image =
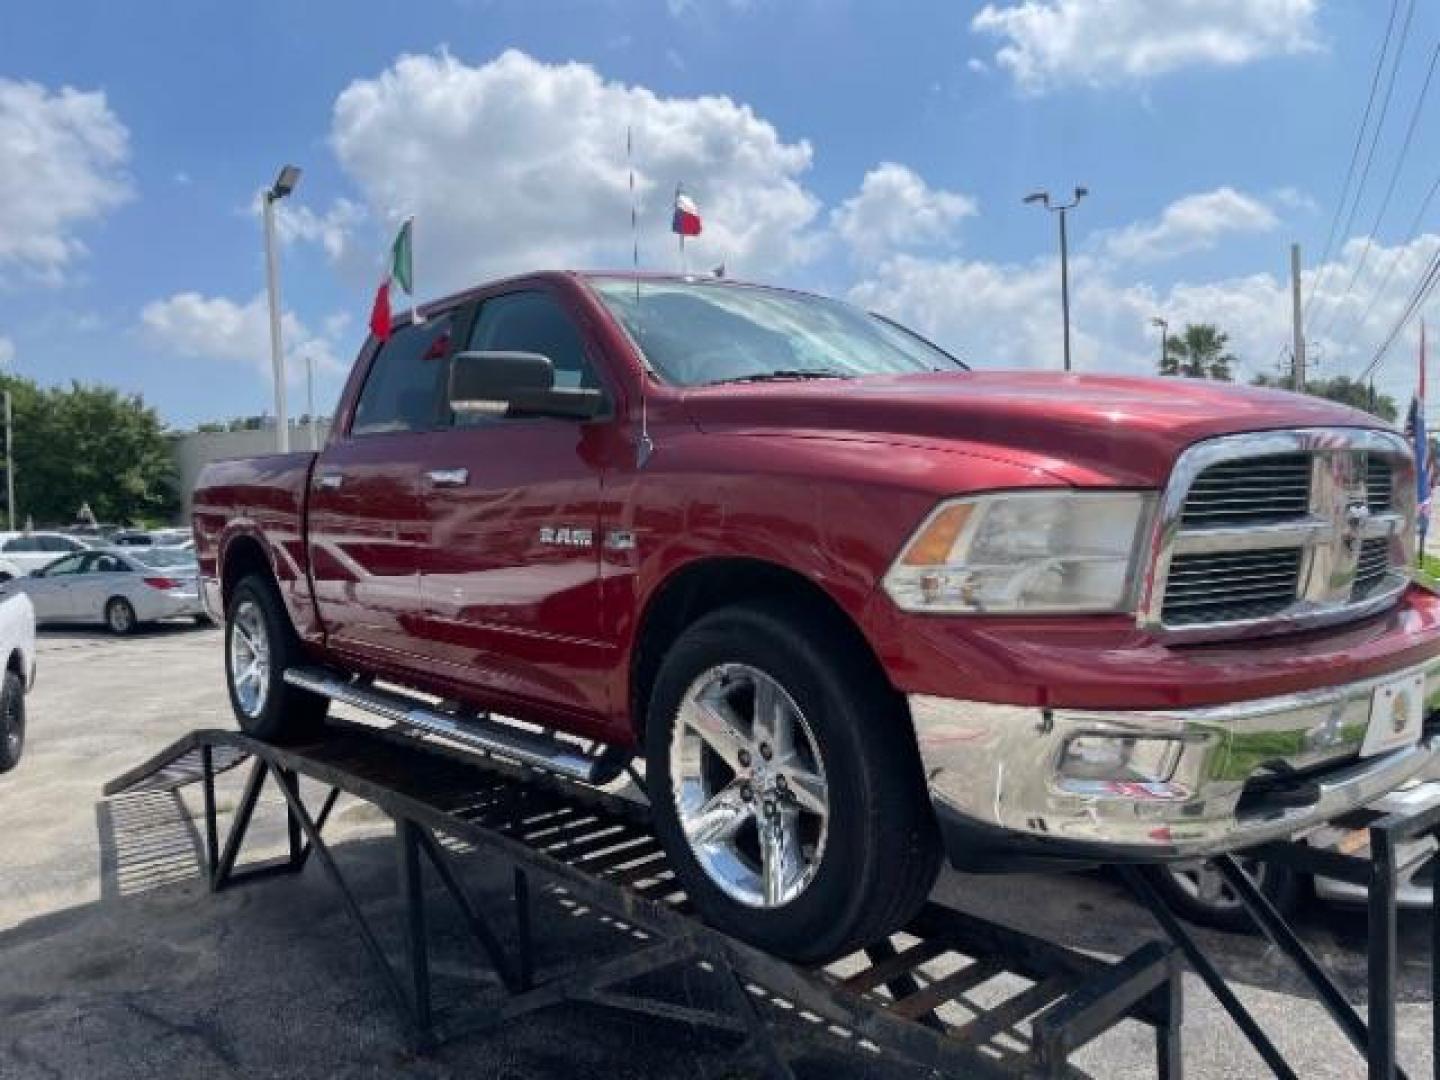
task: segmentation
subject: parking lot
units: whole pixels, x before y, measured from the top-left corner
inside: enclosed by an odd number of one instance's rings
[[[453,1043],[427,1058],[408,1053],[387,999],[327,882],[314,864],[299,878],[249,884],[212,898],[203,885],[195,796],[146,795],[103,801],[102,784],[194,726],[231,726],[220,669],[219,631],[178,624],[121,640],[86,631],[42,634],[25,759],[0,785],[0,1075],[10,1080],[56,1077],[298,1076],[717,1077],[737,1075],[724,1041],[689,1029],[573,1005],[533,1016],[490,1037]],[[948,875],[939,885],[947,901],[1100,954],[1119,955],[1156,933],[1150,920],[1106,877],[977,879]],[[1363,1071],[1357,1057],[1277,956],[1259,939],[1204,933],[1237,988],[1303,1076],[1354,1076]],[[342,799],[327,831],[368,915],[398,933],[388,824],[371,807]],[[1198,981],[1187,975],[1186,1065],[1191,1076],[1257,1076],[1260,1065]],[[1399,1042],[1402,1063],[1415,1074],[1429,1071],[1429,968],[1424,958],[1427,924],[1402,915]],[[1363,912],[1313,909],[1300,919],[1306,937],[1359,1002],[1364,987]],[[542,961],[616,949],[616,931],[596,920],[572,917],[558,907],[543,910],[536,929]],[[446,905],[435,904],[436,969],[454,1000],[498,994],[494,980],[476,974]],[[1095,1076],[1151,1076],[1149,1032],[1130,1024],[1090,1046],[1080,1060]],[[797,1075],[891,1076],[876,1060],[823,1049],[795,1063]],[[249,857],[279,852],[284,822],[272,798],[261,812]],[[502,869],[471,858],[466,871],[476,893],[499,898],[509,882]],[[221,812],[234,805],[240,778],[232,773],[220,781]]]

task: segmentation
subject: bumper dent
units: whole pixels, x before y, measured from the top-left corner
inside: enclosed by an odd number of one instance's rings
[[[1211,855],[1299,833],[1374,800],[1428,769],[1440,748],[1440,736],[1423,735],[1419,744],[1360,759],[1375,686],[1408,673],[1404,671],[1317,690],[1212,707],[1147,711],[1046,709],[983,703],[912,694],[908,699],[925,771],[954,863],[973,870],[1000,863],[1148,861]],[[1059,766],[1064,749],[1076,735],[1169,738],[1182,746],[1168,779],[1154,783],[1083,781],[1062,777]],[[1425,716],[1440,708],[1440,657],[1408,671],[1425,674]]]

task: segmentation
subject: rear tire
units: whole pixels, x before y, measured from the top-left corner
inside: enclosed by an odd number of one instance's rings
[[[322,724],[329,708],[329,699],[284,683],[283,671],[303,663],[302,649],[273,581],[259,574],[244,577],[232,591],[227,608],[225,630],[226,681],[233,712],[243,732],[265,741],[280,743],[298,741],[314,733]]]
[[[107,628],[117,636],[126,636],[134,632],[138,624],[138,620],[134,609],[128,600],[121,597],[113,597],[106,603],[104,615]]]
[[[0,684],[0,774],[13,769],[19,762],[23,751],[25,734],[25,688],[23,679],[15,672],[7,669]]]
[[[1205,862],[1144,866],[1142,871],[1173,912],[1195,924],[1231,932],[1254,933],[1257,928],[1244,906],[1217,869]],[[1240,863],[1265,896],[1281,915],[1289,916],[1301,901],[1303,880],[1295,871],[1280,865],[1248,859],[1241,856]]]
[[[798,617],[793,606],[736,606],[711,613],[683,632],[663,661],[649,705],[646,732],[646,775],[656,828],[682,886],[704,918],[718,928],[782,957],[813,965],[844,955],[889,934],[907,922],[926,900],[939,868],[939,843],[923,775],[903,708],[862,650],[821,617]]]

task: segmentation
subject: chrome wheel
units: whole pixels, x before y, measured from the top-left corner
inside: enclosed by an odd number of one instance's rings
[[[264,710],[270,683],[270,650],[263,613],[255,602],[249,599],[241,599],[232,613],[229,647],[229,673],[235,698],[241,710],[247,717],[256,717]]]
[[[670,748],[670,771],[677,817],[692,852],[709,879],[734,900],[751,907],[776,908],[794,901],[813,880],[824,854],[830,815],[827,780],[818,744],[800,708],[780,684],[764,672],[744,664],[721,664],[700,674],[681,700]]]

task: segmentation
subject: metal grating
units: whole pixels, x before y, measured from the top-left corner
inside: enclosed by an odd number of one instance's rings
[[[1392,464],[1388,459],[1371,455],[1367,460],[1366,473],[1366,500],[1368,509],[1372,512],[1385,512],[1392,509]]]
[[[1304,517],[1309,512],[1312,457],[1304,453],[1289,453],[1225,461],[1211,466],[1199,474],[1191,485],[1181,516],[1182,527],[1195,528],[1266,524]]]
[[[1165,624],[1173,626],[1226,622],[1264,617],[1280,612],[1296,600],[1302,550],[1298,547],[1237,552],[1179,554],[1172,558],[1162,615]]]
[[[1390,568],[1389,540],[1385,538],[1372,538],[1362,542],[1358,559],[1352,593],[1352,598],[1358,600],[1367,597],[1383,584]]]

